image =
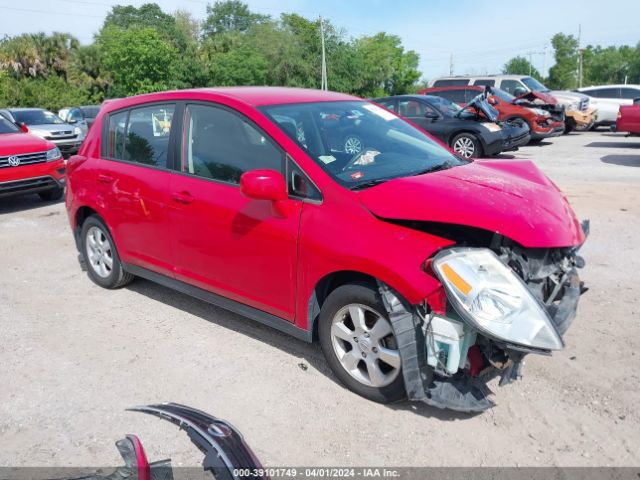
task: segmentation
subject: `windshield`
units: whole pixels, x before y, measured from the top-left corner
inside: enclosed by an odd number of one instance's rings
[[[20,131],[20,129],[14,124],[5,118],[1,116],[0,117],[0,134],[13,133]]]
[[[98,106],[82,106],[84,107],[79,107],[82,112],[82,113],[85,118],[93,118],[97,117],[100,107]]]
[[[29,126],[32,125],[59,124],[65,124],[62,120],[52,112],[44,110],[26,110],[22,111],[13,111],[11,112],[17,123],[24,123]]]
[[[362,188],[395,178],[414,175],[468,163],[455,156],[419,130],[379,106],[363,101],[341,101],[267,106],[260,109],[267,115],[319,165],[340,184],[349,188]]]
[[[492,88],[490,93],[496,96],[502,100],[511,104],[516,97],[505,91],[497,88]]]
[[[523,80],[522,81],[527,87],[533,91],[544,92],[549,92],[550,90],[545,86],[541,83],[535,79],[531,77],[525,77],[521,79]]]

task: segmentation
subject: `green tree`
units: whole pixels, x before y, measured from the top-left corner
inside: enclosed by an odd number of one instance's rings
[[[357,40],[355,45],[360,64],[359,82],[354,92],[362,96],[375,96],[403,94],[412,91],[420,77],[418,69],[419,57],[417,53],[411,50],[405,52],[399,37],[382,32],[370,37],[363,37]]]
[[[248,5],[238,0],[227,0],[225,1],[217,1],[213,4],[207,4],[207,17],[204,22],[202,29],[204,38],[205,37],[232,31],[237,32],[246,32],[252,27],[269,19],[269,16],[254,13],[250,11]]]
[[[561,90],[564,89],[572,89],[577,87],[577,80],[576,76],[578,61],[578,40],[572,35],[567,35],[559,33],[552,37],[551,43],[554,50],[555,63],[551,68],[549,72],[548,85],[552,88]]]
[[[99,47],[101,51],[102,64],[109,73],[112,81],[109,90],[109,95],[118,96],[126,96],[149,92],[172,89],[180,87],[179,74],[180,54],[173,44],[160,35],[155,29],[148,27],[141,28],[133,27],[123,31],[116,27],[107,27],[102,29],[99,38]]]
[[[533,78],[541,79],[542,77],[539,71],[524,57],[520,56],[516,56],[508,61],[503,68],[503,73],[506,74],[529,75],[535,77]]]
[[[605,47],[588,45],[585,49],[583,55],[583,85],[615,83],[624,83],[625,79],[628,80],[634,63],[633,58],[637,49],[629,46],[622,46],[618,47],[614,46]]]

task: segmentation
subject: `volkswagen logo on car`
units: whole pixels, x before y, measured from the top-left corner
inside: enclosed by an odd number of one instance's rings
[[[16,156],[12,156],[8,157],[8,164],[11,166],[15,167],[20,165],[20,158]]]

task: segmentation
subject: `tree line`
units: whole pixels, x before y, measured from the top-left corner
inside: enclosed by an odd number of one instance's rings
[[[226,0],[208,4],[206,20],[197,22],[188,11],[166,13],[154,2],[137,7],[131,6],[113,6],[91,45],[82,45],[69,33],[25,34],[0,40],[0,105],[23,106],[43,106],[53,110],[70,105],[99,103],[106,98],[114,98],[161,90],[213,86],[248,85],[273,85],[318,88],[320,84],[321,58],[320,21],[307,19],[297,14],[283,14],[278,18],[252,12],[247,5],[238,0]],[[413,88],[420,77],[418,53],[405,49],[399,37],[382,32],[375,35],[352,38],[329,22],[323,21],[329,89],[350,93],[364,97],[406,93]]]
[[[106,99],[164,90],[196,87],[242,85],[273,85],[318,88],[320,84],[321,58],[320,21],[307,19],[297,14],[281,14],[278,18],[253,12],[241,0],[223,0],[208,5],[205,21],[197,21],[189,12],[180,10],[172,14],[166,13],[155,3],[133,6],[113,6],[91,44],[83,45],[69,33],[26,34],[0,39],[0,106],[42,106],[55,111],[63,106],[99,103]],[[419,54],[404,48],[400,37],[382,32],[374,35],[355,38],[325,20],[324,27],[329,89],[369,97],[409,93],[420,87]],[[587,46],[583,51],[583,84],[640,83],[640,45],[616,47]],[[546,82],[551,88],[568,89],[577,87],[578,42],[574,36],[558,33],[552,39],[555,62],[546,79],[523,57],[514,57],[504,66],[504,73],[530,74]]]

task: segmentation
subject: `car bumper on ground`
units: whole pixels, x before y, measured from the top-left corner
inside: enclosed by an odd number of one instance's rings
[[[0,198],[27,194],[38,193],[65,187],[66,183],[65,171],[66,169],[64,159],[60,159],[55,161],[15,167],[7,167],[0,169]]]

